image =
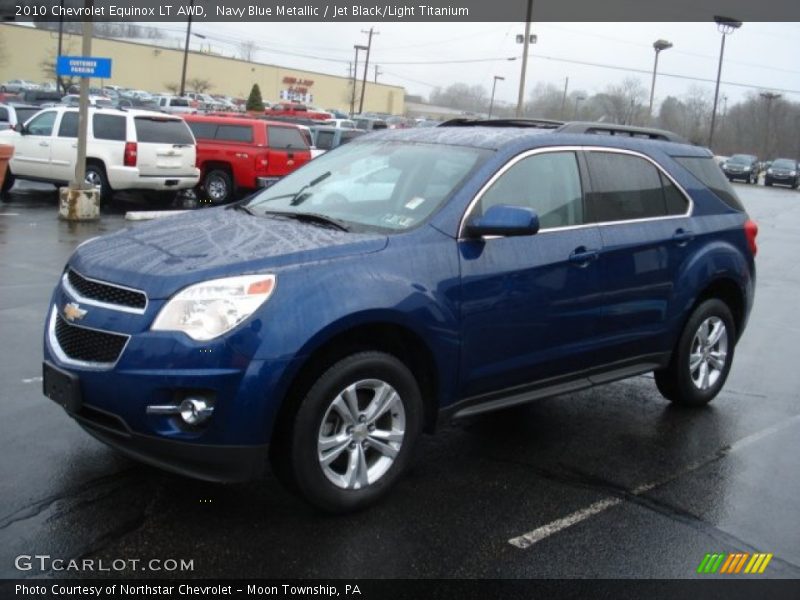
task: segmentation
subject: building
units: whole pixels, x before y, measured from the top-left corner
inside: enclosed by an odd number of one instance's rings
[[[197,78],[211,82],[209,93],[247,98],[253,84],[258,83],[264,100],[275,102],[288,98],[304,98],[319,108],[335,108],[349,112],[352,87],[351,78],[258,63],[206,53],[191,51],[188,58],[187,81]],[[94,38],[92,44],[93,56],[112,58],[112,78],[104,81],[92,80],[92,86],[111,84],[158,93],[168,93],[168,86],[179,86],[183,59],[183,50],[156,46],[139,42]],[[57,47],[57,33],[22,25],[0,24],[0,81],[23,79],[41,82],[48,80],[41,63],[54,60]],[[402,115],[405,111],[404,87],[372,83],[368,81],[364,101],[364,111]],[[64,55],[80,55],[81,37],[64,33],[62,47]],[[359,100],[361,85],[359,80],[356,97],[356,106]]]

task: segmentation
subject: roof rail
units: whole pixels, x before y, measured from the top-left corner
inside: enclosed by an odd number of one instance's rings
[[[520,118],[506,119],[488,119],[466,118],[456,118],[441,123],[438,127],[479,126],[502,127],[528,127],[533,128],[556,129],[566,124],[562,121],[547,119]]]
[[[689,143],[686,139],[672,132],[655,128],[633,126],[599,122],[567,122],[557,129],[559,133],[589,134],[619,136],[684,143]]]

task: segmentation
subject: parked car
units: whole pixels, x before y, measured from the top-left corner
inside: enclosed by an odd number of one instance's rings
[[[747,183],[754,184],[758,182],[759,170],[759,162],[756,156],[745,154],[735,154],[722,164],[722,170],[730,181],[739,179],[743,180]]]
[[[350,115],[344,112],[337,109],[326,109],[326,112],[330,113],[335,119],[350,119]]]
[[[310,128],[314,145],[320,152],[320,154],[347,143],[367,133],[362,130],[329,126],[325,125],[323,126],[315,126]]]
[[[18,124],[22,124],[35,114],[41,110],[39,106],[15,103],[9,103],[5,104],[0,104],[0,130],[14,129]]]
[[[196,109],[191,106],[190,99],[183,97],[167,95],[153,97],[159,109],[164,112],[171,114],[190,114],[196,112]]]
[[[39,88],[39,85],[33,82],[19,79],[12,79],[0,84],[0,92],[17,93],[23,92],[27,90],[34,90]]]
[[[21,101],[28,104],[32,104],[41,106],[47,104],[56,104],[60,103],[63,96],[59,91],[41,90],[26,90],[20,94]]]
[[[239,191],[253,190],[268,186],[307,162],[311,159],[309,144],[296,125],[239,116],[186,115],[185,119],[197,141],[197,165],[201,172],[200,185],[213,203],[223,203],[232,200]]]
[[[44,391],[93,436],[135,458],[178,473],[214,481],[239,481],[259,477],[269,459],[283,482],[325,511],[345,511],[364,507],[388,492],[409,464],[422,431],[435,431],[437,422],[479,414],[652,371],[659,391],[676,404],[699,408],[713,399],[723,387],[754,301],[756,229],[708,150],[675,141],[629,137],[631,128],[620,128],[621,135],[594,135],[598,128],[538,130],[498,122],[384,132],[362,137],[315,160],[241,203],[179,215],[113,233],[80,245],[71,256],[50,301],[44,345]],[[381,172],[384,195],[357,202],[325,191],[366,171]]]
[[[148,99],[140,99],[136,97],[120,97],[117,101],[112,104],[115,108],[123,110],[131,108],[156,112],[162,112],[156,100],[152,98]]]
[[[387,122],[381,118],[355,115],[353,118],[358,129],[369,131],[384,129],[388,128]]]
[[[193,92],[186,92],[186,97],[196,102],[196,108],[200,110],[214,111],[217,110],[226,110],[225,106],[208,94]]]
[[[800,165],[797,160],[783,158],[779,158],[772,161],[765,174],[765,186],[771,186],[775,184],[787,185],[796,190],[800,184]]]
[[[110,98],[103,96],[89,95],[88,97],[89,105],[96,107],[104,107],[108,108],[113,107],[113,103]],[[61,103],[67,106],[74,107],[78,107],[80,103],[80,95],[76,94],[69,94],[61,98]]]
[[[322,125],[337,128],[356,129],[356,125],[354,121],[350,119],[335,118],[322,121]]]
[[[103,201],[110,199],[114,191],[136,189],[156,191],[174,191],[194,187],[199,180],[199,171],[195,166],[196,154],[195,141],[190,130],[181,119],[162,114],[143,111],[122,111],[111,109],[90,107],[87,149],[86,182],[99,187]],[[15,150],[2,191],[7,192],[17,179],[66,184],[74,177],[77,155],[78,110],[63,106],[42,110],[15,130],[0,132],[0,142],[13,145]]]
[[[295,103],[279,103],[271,106],[265,110],[265,115],[269,117],[277,116],[307,119],[318,121],[330,120],[332,114],[325,112],[312,110],[304,105]]]

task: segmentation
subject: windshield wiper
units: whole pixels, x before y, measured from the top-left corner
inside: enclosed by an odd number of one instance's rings
[[[343,231],[350,232],[349,228],[340,221],[328,216],[316,213],[303,213],[284,211],[272,211],[268,210],[263,213],[267,216],[274,216],[287,218],[319,225],[328,226]]]
[[[309,188],[314,186],[326,179],[331,175],[331,171],[327,171],[300,188],[300,190],[292,196],[290,203],[291,206],[296,206],[300,204],[306,200],[309,196],[308,195],[302,196],[303,192]]]
[[[240,201],[229,205],[224,209],[229,210],[238,210],[246,213],[252,216],[256,216],[256,213],[248,206]]]

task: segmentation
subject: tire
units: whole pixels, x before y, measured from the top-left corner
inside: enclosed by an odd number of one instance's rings
[[[423,410],[420,389],[414,376],[405,364],[392,355],[376,351],[366,351],[353,354],[333,364],[317,379],[300,403],[283,443],[272,455],[277,474],[291,477],[288,486],[318,508],[331,513],[342,513],[361,509],[375,502],[389,490],[408,465],[421,430]],[[377,417],[369,415],[377,409]]]
[[[92,162],[86,165],[85,178],[85,182],[92,185],[99,186],[100,190],[100,200],[101,204],[106,204],[111,200],[113,193],[106,175],[105,169],[101,164]]]
[[[660,393],[669,400],[678,405],[694,407],[704,406],[718,394],[727,379],[733,359],[736,340],[736,329],[730,309],[723,301],[714,298],[703,301],[694,311],[687,322],[673,352],[670,363],[666,369],[655,371],[655,380]],[[709,332],[716,337],[719,331],[717,340],[704,350],[702,339],[704,335],[708,338]],[[692,369],[691,359],[697,366]],[[690,357],[697,357],[696,361]]]
[[[8,167],[6,171],[5,177],[2,184],[2,188],[0,188],[0,192],[4,195],[8,193],[14,185],[16,178]]]
[[[226,171],[222,169],[213,169],[207,173],[203,179],[202,185],[209,200],[214,204],[223,204],[232,200],[234,195],[232,180],[230,174]]]
[[[770,187],[773,185],[772,182],[772,181],[765,179],[765,186]]]

